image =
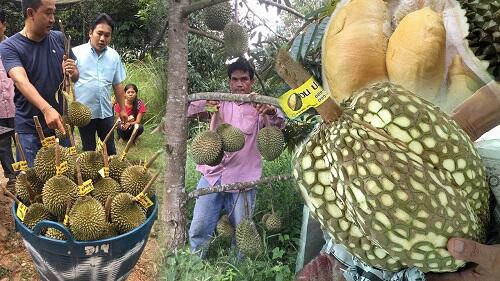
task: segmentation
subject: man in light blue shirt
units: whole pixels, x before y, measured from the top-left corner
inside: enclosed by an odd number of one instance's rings
[[[112,19],[109,15],[103,13],[96,18],[89,32],[89,42],[73,48],[73,51],[77,59],[77,65],[80,72],[80,77],[74,87],[75,91],[76,100],[84,104],[90,108],[92,112],[92,120],[87,126],[79,128],[83,149],[83,151],[91,151],[96,149],[96,133],[102,141],[108,132],[112,129],[114,123],[113,108],[111,101],[111,89],[113,89],[117,101],[120,106],[121,110],[119,118],[125,123],[127,119],[124,102],[124,88],[122,84],[126,77],[126,71],[119,55],[115,50],[108,46],[111,39],[111,34],[114,28],[114,23]],[[116,151],[113,134],[107,142],[108,155],[116,155]]]

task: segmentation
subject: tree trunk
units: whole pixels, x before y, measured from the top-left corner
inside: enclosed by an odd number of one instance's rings
[[[169,10],[168,46],[169,50],[167,69],[168,83],[167,87],[168,95],[165,119],[169,121],[164,123],[166,157],[164,196],[161,208],[160,218],[163,231],[162,247],[169,251],[183,246],[186,238],[186,194],[184,186],[185,180],[185,174],[187,127],[186,117],[187,111],[187,91],[188,87],[187,80],[188,71],[187,66],[187,49],[188,19],[182,15],[182,8],[189,4],[189,0],[171,0]]]

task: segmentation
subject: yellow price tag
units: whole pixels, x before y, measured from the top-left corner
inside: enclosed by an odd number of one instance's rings
[[[124,161],[124,160],[127,155],[128,154],[124,152],[121,154],[120,161]]]
[[[18,161],[20,162],[16,162],[12,164],[12,169],[13,167],[14,171],[26,171],[28,170],[28,166],[27,161]]]
[[[42,145],[43,147],[47,147],[56,143],[56,137],[54,136],[50,136],[52,137],[48,137],[42,140]]]
[[[69,216],[66,214],[64,218],[63,224],[66,226],[70,225],[69,224]]]
[[[69,150],[69,154],[72,155],[77,155],[77,150],[75,146],[70,147],[68,148]]]
[[[292,119],[298,117],[308,109],[312,107],[316,107],[320,106],[323,102],[327,100],[328,94],[323,89],[317,81],[312,77],[298,88],[290,90],[284,94],[279,98],[279,103],[281,108],[288,117]]]
[[[84,196],[88,194],[89,193],[94,190],[93,184],[91,179],[90,179],[86,181],[81,185],[79,187],[79,192],[80,196]]]
[[[17,209],[16,214],[18,218],[22,221],[24,221],[26,213],[28,208],[24,204],[20,202]]]
[[[68,162],[66,161],[63,162],[59,164],[61,165],[56,165],[56,175],[61,175],[67,171],[68,171]]]
[[[148,196],[147,196],[142,192],[135,197],[138,202],[145,208],[148,208],[154,205],[154,203],[150,200]]]
[[[100,177],[105,178],[109,177],[109,167],[103,167],[103,168],[98,171],[98,173],[102,176]]]

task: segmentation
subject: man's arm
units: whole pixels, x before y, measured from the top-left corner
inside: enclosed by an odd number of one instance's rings
[[[118,84],[113,85],[116,100],[120,107],[120,110],[119,117],[122,123],[122,124],[126,124],[128,119],[128,116],[126,112],[125,105],[125,97],[124,86],[120,83]]]
[[[11,78],[14,82],[16,87],[21,93],[28,101],[42,112],[45,120],[49,128],[54,129],[58,128],[61,132],[65,132],[64,127],[61,121],[61,117],[57,111],[44,99],[42,97],[36,89],[30,82],[27,76],[25,69],[22,67],[13,67],[8,73]]]

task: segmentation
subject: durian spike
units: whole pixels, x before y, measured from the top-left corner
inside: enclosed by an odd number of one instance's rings
[[[303,67],[300,63],[294,61],[286,49],[280,49],[277,55],[275,69],[279,76],[292,88],[296,88],[300,86],[306,82],[311,76]],[[341,116],[343,111],[337,103],[329,96],[326,101],[319,106],[315,108],[325,122],[334,122]]]
[[[26,156],[24,151],[21,145],[18,133],[16,131],[15,136],[16,148],[20,155],[22,161],[26,161]]]
[[[107,134],[102,142],[105,143],[106,143],[111,136],[113,132],[116,128],[118,125],[119,124],[121,123],[120,119],[117,119],[113,126]]]
[[[75,165],[76,167],[76,169],[77,183],[80,187],[83,183],[83,180],[81,172],[80,163],[80,158],[78,158],[77,157]]]
[[[144,172],[146,172],[153,163],[163,151],[161,150],[157,151],[153,156],[144,166]]]
[[[109,158],[108,158],[106,142],[103,142],[102,149],[103,161],[103,165],[105,168],[109,168]]]
[[[17,197],[8,190],[7,190],[6,186],[2,186],[3,192],[8,197],[12,199],[19,205],[21,203],[22,203]]]
[[[158,177],[160,173],[160,171],[157,171],[153,177],[152,177],[143,190],[142,193],[146,195],[149,190],[154,183]]]
[[[111,222],[111,207],[113,198],[110,194],[107,198],[106,202],[104,208],[105,206],[105,214],[106,220],[107,222]]]
[[[136,124],[135,123],[133,131],[130,138],[129,139],[123,152],[122,151],[122,155],[126,155],[128,152],[133,143],[133,141],[135,138],[136,137],[139,126],[140,125]]]
[[[45,138],[41,125],[39,121],[38,116],[33,116],[34,121],[36,130],[40,141],[43,141]]]

